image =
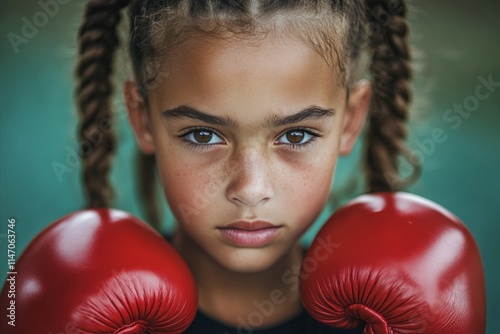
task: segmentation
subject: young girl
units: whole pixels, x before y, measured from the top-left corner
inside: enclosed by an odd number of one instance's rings
[[[169,205],[178,223],[171,241],[191,269],[197,283],[199,295],[199,313],[187,333],[359,333],[363,330],[344,331],[328,328],[312,320],[302,308],[296,282],[303,253],[299,240],[326,205],[338,156],[349,154],[367,119],[365,172],[369,191],[395,190],[401,187],[397,171],[399,155],[404,153],[411,73],[406,4],[402,1],[382,0],[347,1],[339,0],[148,0],[90,0],[79,35],[80,52],[77,95],[81,121],[78,133],[82,139],[101,129],[103,121],[111,119],[111,105],[113,57],[119,43],[117,30],[122,10],[129,6],[131,26],[129,46],[135,77],[124,83],[124,93],[130,122],[140,148],[141,189],[152,223],[158,220],[153,193],[156,169]],[[89,207],[108,206],[113,193],[108,177],[116,141],[112,131],[107,131],[102,143],[94,147],[84,158],[84,178]],[[359,80],[365,54],[370,57],[371,81]],[[271,311],[264,301],[275,300]],[[279,296],[270,296],[276,290],[284,292]]]

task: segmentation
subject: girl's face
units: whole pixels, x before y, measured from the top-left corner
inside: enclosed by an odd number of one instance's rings
[[[241,272],[254,272],[266,269],[286,254],[318,216],[327,201],[338,155],[349,153],[361,128],[370,97],[369,84],[363,83],[351,90],[349,99],[335,72],[315,50],[293,38],[237,39],[224,40],[206,37],[192,40],[180,46],[174,55],[168,56],[159,74],[158,85],[149,91],[149,111],[137,101],[136,87],[131,81],[124,85],[130,119],[140,146],[144,152],[156,154],[160,178],[169,204],[178,222],[178,233],[191,240],[216,261],[230,270]],[[271,228],[256,225],[258,221],[269,223]],[[228,226],[238,222],[247,222],[233,227]]]

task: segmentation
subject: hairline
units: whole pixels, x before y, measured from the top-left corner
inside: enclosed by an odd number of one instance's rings
[[[153,37],[154,48],[160,55],[153,55],[153,59],[144,59],[145,63],[159,60],[160,65],[183,44],[194,38],[238,39],[253,40],[257,41],[265,38],[270,35],[279,38],[294,38],[310,47],[321,56],[332,70],[332,75],[338,76],[338,81],[344,88],[348,85],[350,73],[345,69],[351,66],[345,63],[350,61],[346,54],[346,47],[343,42],[347,37],[346,22],[331,13],[302,13],[290,11],[259,16],[243,27],[239,26],[229,19],[213,25],[213,18],[203,17],[194,20],[182,14],[174,15],[166,10],[162,10],[163,15],[169,14],[168,18],[162,17],[159,22],[168,22],[161,31],[157,30],[161,25],[154,25],[149,32]],[[176,29],[177,33],[173,37],[169,30],[169,21]],[[325,39],[325,27],[330,27],[330,36]],[[155,39],[155,35],[160,37]]]

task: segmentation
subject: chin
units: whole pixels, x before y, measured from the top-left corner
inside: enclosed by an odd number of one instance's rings
[[[284,254],[284,250],[282,251],[276,247],[271,247],[271,246],[259,248],[241,248],[228,246],[231,249],[225,249],[218,254],[213,254],[216,261],[228,270],[239,273],[256,273],[264,271],[275,265],[277,261],[279,261]]]

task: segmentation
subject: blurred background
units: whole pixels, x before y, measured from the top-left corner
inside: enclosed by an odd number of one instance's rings
[[[410,148],[424,163],[422,178],[408,190],[433,200],[453,212],[464,221],[474,236],[480,249],[486,274],[488,311],[487,334],[500,333],[500,322],[493,316],[500,313],[500,262],[498,257],[500,229],[500,216],[497,211],[500,206],[500,84],[479,91],[490,96],[478,96],[476,89],[488,81],[500,82],[499,1],[421,0],[411,2],[412,43],[416,50],[415,58],[418,69],[415,82],[416,95],[409,142]],[[75,137],[76,115],[73,100],[73,69],[76,57],[76,31],[80,22],[84,1],[64,1],[53,16],[39,15],[43,8],[37,1],[2,0],[0,4],[0,127],[0,151],[1,155],[0,178],[0,271],[0,278],[4,279],[7,271],[7,218],[16,218],[16,248],[18,253],[49,223],[83,206],[78,163],[74,161],[78,147]],[[120,146],[115,162],[112,178],[117,190],[116,207],[144,218],[135,189],[135,143],[126,119],[120,93],[122,87],[118,87],[115,102]],[[350,157],[341,159],[336,174],[335,192],[360,178],[352,170],[358,171],[361,148],[360,144]],[[343,203],[356,194],[347,192],[335,205],[327,208],[305,237],[304,243],[309,242],[321,224],[339,203]],[[21,37],[26,21],[38,20],[40,27],[21,42],[12,44],[13,33]],[[165,204],[162,230],[169,231],[175,223]],[[125,73],[126,64],[120,59],[117,65],[119,73]],[[452,111],[462,106],[462,114]],[[439,140],[434,140],[436,131],[440,133]]]

